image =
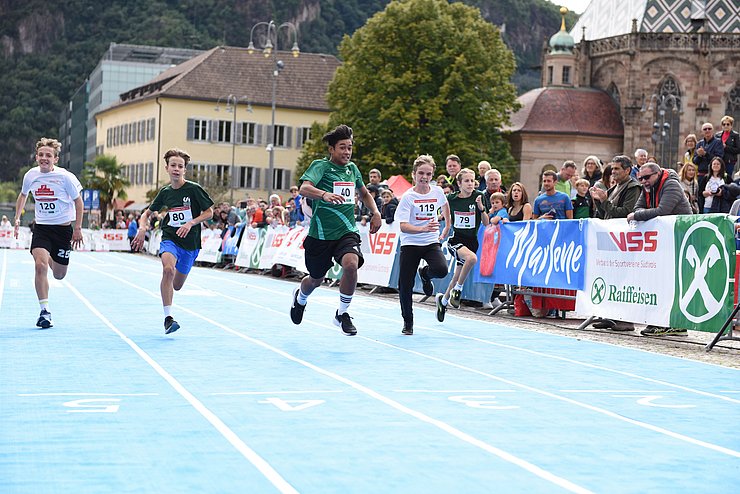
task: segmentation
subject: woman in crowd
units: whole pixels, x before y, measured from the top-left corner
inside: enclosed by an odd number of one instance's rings
[[[702,192],[704,199],[703,212],[705,213],[718,212],[717,206],[722,200],[716,195],[720,191],[720,187],[725,184],[725,165],[723,159],[715,156],[710,163],[710,169],[704,190]],[[713,211],[713,205],[715,205],[715,209]]]
[[[683,159],[683,163],[693,163],[694,155],[697,143],[697,138],[695,134],[691,133],[686,136],[684,140],[684,147],[688,148],[684,154]]]
[[[532,205],[530,204],[526,190],[521,182],[514,182],[511,186],[506,197],[506,206],[509,219],[504,222],[513,221],[531,220],[532,216]]]
[[[738,171],[736,168],[737,164],[737,157],[740,152],[740,134],[733,130],[734,118],[727,115],[721,119],[721,130],[715,134],[715,138],[717,138],[722,142],[724,149],[723,159],[725,162],[726,177],[728,182],[732,180],[734,173]]]
[[[586,157],[583,163],[583,167],[581,173],[581,177],[589,181],[590,186],[594,186],[595,184],[602,176],[600,161],[596,156],[591,155]]]
[[[698,205],[698,186],[696,166],[691,162],[685,162],[679,173],[680,182],[688,198],[692,210],[695,215],[699,212]]]
[[[381,200],[382,202],[380,210],[382,219],[384,219],[386,223],[390,224],[394,221],[394,217],[398,204],[398,199],[395,198],[393,192],[389,189],[384,189],[381,193]]]

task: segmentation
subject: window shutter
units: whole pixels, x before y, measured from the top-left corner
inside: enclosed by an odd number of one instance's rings
[[[257,189],[261,188],[261,179],[260,181],[261,169],[256,167],[254,168],[255,174],[254,172],[253,188]]]
[[[257,124],[256,127],[255,137],[255,141],[254,144],[258,145],[262,144],[263,140],[263,131],[264,125],[260,124]]]
[[[291,184],[292,184],[291,179],[292,171],[290,170],[284,170],[284,178],[282,186],[283,189],[289,189]]]
[[[243,134],[244,124],[243,122],[237,122],[235,132],[235,138],[234,142],[238,144],[242,144],[244,143],[242,138]]]
[[[301,148],[303,144],[302,140],[302,136],[301,127],[295,127],[295,146],[296,150]]]
[[[285,141],[284,146],[289,149],[292,145],[292,134],[293,128],[286,125],[285,130],[286,134],[285,137]]]
[[[190,118],[188,119],[187,120],[187,135],[186,137],[188,141],[193,141],[195,137],[195,120],[191,118]]]
[[[214,142],[217,140],[218,134],[218,121],[216,120],[209,120],[208,123],[208,140],[210,140],[210,142]]]
[[[150,124],[148,127],[148,140],[153,140],[155,139],[156,127],[156,119],[154,118],[149,119]]]
[[[265,143],[268,144],[273,143],[274,145],[274,127],[271,125],[267,127],[266,135],[266,139]]]

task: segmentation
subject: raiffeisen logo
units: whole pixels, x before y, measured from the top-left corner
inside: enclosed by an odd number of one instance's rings
[[[603,278],[600,277],[594,280],[591,290],[591,299],[592,303],[598,305],[605,301],[635,305],[644,305],[657,306],[657,294],[643,291],[639,286],[626,285],[620,286],[606,283]]]
[[[727,281],[731,276],[730,261],[724,246],[724,237],[717,226],[706,221],[702,221],[694,224],[687,230],[681,242],[678,254],[678,308],[684,317],[695,323],[700,323],[711,319],[721,311],[731,285]]]

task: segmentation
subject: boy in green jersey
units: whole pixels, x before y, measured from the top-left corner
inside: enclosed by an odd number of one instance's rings
[[[459,308],[463,285],[468,275],[478,261],[476,253],[478,249],[478,231],[481,221],[486,227],[489,223],[489,218],[483,200],[483,193],[476,189],[476,173],[470,169],[463,169],[457,175],[457,183],[460,191],[447,195],[453,226],[453,234],[448,240],[448,248],[457,261],[453,276],[445,293],[438,293],[435,298],[437,309],[437,318],[441,323],[444,319],[448,302],[455,308]]]
[[[340,304],[332,321],[347,335],[356,335],[356,330],[347,311],[352,299],[357,283],[357,271],[364,261],[360,248],[360,238],[354,217],[355,189],[359,192],[359,198],[371,212],[370,233],[376,233],[381,225],[381,219],[375,201],[364,185],[360,171],[351,160],[353,144],[352,129],[345,125],[340,125],[323,136],[322,140],[328,145],[329,157],[313,161],[301,178],[300,195],[312,199],[312,216],[308,233],[304,241],[305,264],[309,274],[303,278],[299,287],[294,292],[290,313],[293,324],[301,324],[308,297],[323,281],[334,260],[342,266],[343,273],[340,283]]]
[[[199,225],[213,217],[213,202],[205,190],[197,183],[185,180],[185,174],[190,157],[185,151],[172,148],[164,154],[165,168],[170,178],[170,183],[161,189],[150,206],[145,210],[140,219],[140,229],[131,244],[136,251],[143,246],[146,231],[149,226],[149,214],[167,208],[162,220],[162,239],[159,250],[163,271],[160,288],[165,318],[164,325],[166,334],[172,333],[180,327],[171,314],[174,291],[182,288],[201,248],[201,229]]]

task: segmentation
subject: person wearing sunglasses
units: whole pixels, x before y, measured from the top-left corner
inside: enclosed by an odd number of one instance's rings
[[[705,189],[709,176],[711,162],[716,157],[724,158],[724,147],[720,139],[715,138],[713,124],[706,122],[701,126],[701,130],[703,138],[697,143],[693,161],[697,168],[699,190],[703,191]],[[698,203],[699,211],[704,211],[704,197],[700,194],[698,197]]]
[[[645,221],[659,216],[692,214],[691,207],[680,183],[677,173],[671,169],[663,169],[655,163],[648,163],[641,166],[636,178],[642,186],[642,190],[635,206],[635,210],[627,215],[627,221]],[[649,325],[640,332],[644,336],[687,336],[686,329]]]
[[[715,138],[722,143],[724,151],[724,158],[728,182],[732,181],[735,167],[737,163],[737,157],[740,152],[740,134],[733,129],[734,120],[732,116],[724,115],[721,120],[721,129],[715,134]]]

